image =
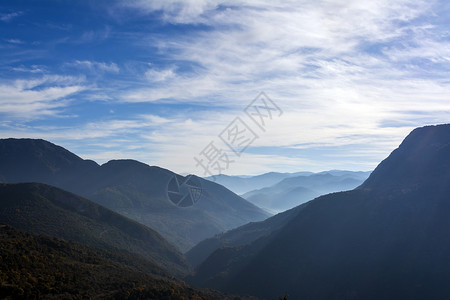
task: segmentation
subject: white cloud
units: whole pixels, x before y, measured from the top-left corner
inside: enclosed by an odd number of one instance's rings
[[[0,83],[0,113],[8,115],[13,118],[20,118],[26,120],[38,119],[50,115],[56,115],[61,112],[58,110],[65,107],[69,104],[67,100],[68,97],[86,89],[82,84],[83,79],[69,76],[46,75],[36,79],[16,80],[9,82]]]
[[[186,24],[191,23],[199,23],[202,14],[206,11],[216,8],[220,2],[218,1],[205,0],[187,1],[173,1],[157,0],[153,1],[137,0],[132,0],[134,1],[120,2],[119,7],[127,7],[135,9],[141,13],[150,13],[156,11],[163,11],[163,19],[168,22],[175,23],[182,23]]]
[[[158,82],[165,81],[169,79],[173,79],[174,78],[176,74],[175,75],[174,69],[164,69],[162,70],[150,69],[145,72],[145,77],[151,82]]]
[[[108,64],[108,63],[103,62],[89,61],[86,60],[82,61],[76,60],[76,61],[72,63],[68,63],[67,65],[74,66],[80,68],[87,69],[91,71],[98,72],[98,71],[102,72],[119,73],[120,69],[117,64],[112,62]]]
[[[47,71],[46,67],[45,66],[37,65],[33,65],[29,67],[26,67],[22,65],[23,66],[13,67],[12,69],[13,71],[27,73],[46,73]]]
[[[16,11],[18,12],[5,13],[1,13],[0,16],[0,20],[4,22],[8,22],[17,17],[21,16],[23,13],[24,12]]]
[[[7,42],[13,44],[24,44],[24,41],[23,41],[19,39],[8,39]]]

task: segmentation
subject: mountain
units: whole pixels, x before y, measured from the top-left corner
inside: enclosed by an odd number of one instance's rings
[[[0,139],[0,182],[9,182],[13,183],[22,182],[38,182],[50,184],[58,186],[65,186],[71,181],[76,180],[83,175],[91,172],[98,167],[97,163],[89,160],[84,160],[65,149],[61,147],[39,139]]]
[[[360,186],[371,173],[369,172],[334,171],[328,171],[314,174],[289,177],[272,186],[257,190],[251,191],[241,196],[250,202],[260,207],[272,212],[280,212],[294,207],[319,196],[333,192],[350,190]]]
[[[240,195],[251,191],[274,185],[275,184],[286,178],[302,175],[310,175],[314,173],[308,172],[285,173],[273,172],[263,174],[254,176],[232,176],[221,174],[213,176],[207,177],[205,179],[212,181],[221,185],[227,188],[235,193]]]
[[[409,134],[398,148],[375,169],[373,173],[364,183],[360,188],[375,189],[400,189],[405,187],[430,186],[436,186],[441,187],[449,182],[450,159],[449,161],[450,148],[448,144],[450,139],[450,134],[449,125],[439,125],[437,126],[430,126],[416,129]]]
[[[131,160],[112,160],[100,166],[90,160],[84,160],[63,148],[43,140],[23,139],[2,139],[0,143],[0,181],[7,183],[30,182],[39,182],[55,186],[82,196],[152,228],[158,231],[170,242],[182,251],[186,251],[200,241],[217,234],[253,221],[260,221],[271,215],[219,185],[195,176],[181,176],[165,169]]]
[[[44,234],[58,238],[87,244],[108,249],[119,249],[143,256],[145,258],[150,259],[161,267],[177,275],[184,275],[189,272],[189,268],[182,255],[159,234],[153,230],[88,200],[60,189],[43,184],[33,183],[23,183],[19,184],[0,184],[0,222],[8,224],[22,230],[40,234]]]
[[[271,299],[286,291],[292,299],[447,299],[450,292],[447,282],[450,277],[450,235],[448,230],[450,223],[450,124],[415,129],[390,156],[383,161],[363,184],[355,190],[325,195],[306,203],[291,220],[279,229],[244,246],[219,248],[201,264],[192,282],[199,286],[215,287],[225,291],[248,293]]]
[[[151,262],[135,255],[115,250],[107,250],[95,247],[53,238],[48,236],[26,233],[4,224],[0,224],[0,298],[5,299],[175,299],[242,299],[237,297],[226,296],[214,291],[193,289],[181,281],[171,277]]]
[[[201,189],[201,193],[195,205],[184,207],[175,206],[172,201],[168,200],[168,185],[175,177],[178,183],[185,181],[187,177],[183,177],[162,168],[149,166],[140,162],[129,160],[115,160],[100,166],[97,170],[86,176],[71,189],[78,191],[88,198],[157,230],[171,242],[176,245],[182,250],[186,250],[204,239],[249,222],[264,219],[270,215],[225,188],[215,183],[191,175],[190,180],[195,181]]]

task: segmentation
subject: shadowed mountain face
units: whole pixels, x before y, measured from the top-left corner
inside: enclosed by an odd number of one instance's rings
[[[246,245],[262,237],[267,236],[277,230],[278,230],[288,223],[291,219],[295,217],[299,211],[305,207],[305,205],[301,205],[297,207],[271,217],[263,221],[249,223],[221,234],[216,235],[201,242],[188,251],[185,255],[188,261],[193,267],[197,267],[202,263],[215,251],[220,248],[227,247],[234,247]]]
[[[252,221],[264,220],[269,214],[219,185],[197,177],[191,177],[198,187],[196,195],[190,194],[191,190],[186,188],[186,178],[164,169],[147,165],[133,160],[114,160],[100,166],[94,162],[84,160],[63,148],[42,140],[22,139],[0,139],[0,181],[7,183],[26,182],[40,182],[56,186],[80,195],[155,229],[181,250],[185,251],[204,239]],[[167,192],[172,188],[173,178],[176,178],[180,189],[178,195],[183,201],[180,203]]]
[[[199,266],[197,276],[191,281],[199,285],[218,288],[227,291],[250,293],[270,299],[286,292],[294,299],[446,299],[450,293],[450,288],[447,283],[450,273],[450,196],[450,124],[416,129],[405,140],[397,150],[381,163],[362,186],[356,190],[326,195],[304,204],[295,216],[278,230],[243,247],[222,248],[216,251]]]
[[[50,236],[92,245],[106,249],[121,249],[149,259],[174,274],[183,275],[189,272],[189,268],[182,255],[159,234],[153,230],[88,200],[73,194],[48,185],[35,183],[21,183],[19,184],[0,184],[0,222],[9,224],[19,229],[39,234],[45,234]]]
[[[304,175],[289,177],[272,186],[246,193],[242,197],[254,204],[269,211],[280,212],[294,207],[322,195],[334,192],[350,190],[357,187],[363,183],[365,179],[369,176],[370,172],[334,171],[330,171],[309,175]]]

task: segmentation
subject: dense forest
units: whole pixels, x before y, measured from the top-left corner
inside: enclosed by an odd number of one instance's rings
[[[239,298],[226,296],[214,291],[206,290],[199,291],[188,286],[182,281],[168,277],[167,273],[159,269],[155,269],[154,265],[143,258],[124,252],[110,251],[77,243],[65,241],[42,235],[36,235],[20,231],[8,225],[2,224],[0,228],[0,299],[37,299],[42,298],[53,299],[149,299],[241,299]]]

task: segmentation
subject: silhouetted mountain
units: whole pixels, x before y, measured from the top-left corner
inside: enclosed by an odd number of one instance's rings
[[[284,179],[280,182],[272,186],[246,193],[241,196],[254,204],[271,212],[278,212],[287,210],[322,195],[334,192],[350,190],[357,187],[363,183],[365,179],[369,176],[370,172],[334,171],[329,171],[310,175],[304,175],[291,177]]]
[[[405,140],[388,158],[381,163],[361,187],[352,191],[330,194],[306,203],[290,221],[280,229],[245,246],[224,248],[215,251],[198,269],[197,275],[192,281],[198,285],[219,288],[226,291],[250,293],[271,299],[287,291],[292,299],[447,299],[450,294],[450,288],[447,283],[450,276],[450,237],[448,230],[450,223],[450,124],[416,129]]]
[[[40,235],[31,234],[20,231],[8,225],[0,224],[0,298],[5,299],[174,299],[241,299],[237,297],[226,296],[217,292],[208,290],[199,291],[188,286],[183,282],[171,277],[151,262],[138,256],[113,250],[108,250]]]
[[[274,172],[271,172],[263,174],[254,176],[231,176],[222,174],[204,178],[219,184],[227,188],[235,193],[240,195],[251,191],[271,186],[277,183],[286,178],[303,175],[310,175],[314,173],[310,172],[283,173]]]
[[[0,180],[7,183],[25,182],[29,181],[41,182],[59,187],[89,199],[155,229],[184,252],[203,239],[250,222],[262,220],[271,215],[219,185],[194,176],[183,177],[165,169],[154,167],[132,160],[113,160],[99,167],[95,162],[83,160],[65,149],[43,140],[21,139],[0,139]],[[195,190],[197,194],[192,194]]]
[[[225,188],[215,183],[196,177],[201,186],[201,195],[198,201],[194,205],[187,207],[178,207],[168,200],[167,190],[169,181],[175,177],[181,182],[187,178],[157,167],[152,167],[132,160],[111,161],[103,165],[95,172],[80,182],[82,184],[74,189],[80,191],[87,187],[85,196],[90,199],[153,228],[157,230],[171,242],[176,245],[182,250],[187,250],[204,239],[252,221],[262,220],[270,215]]]
[[[50,236],[92,245],[108,249],[120,249],[135,253],[152,260],[160,266],[177,275],[184,275],[189,271],[189,267],[180,253],[159,234],[153,230],[88,200],[73,194],[48,185],[36,183],[21,183],[19,184],[0,184],[0,222],[9,224],[19,229],[39,234],[45,234]]]

